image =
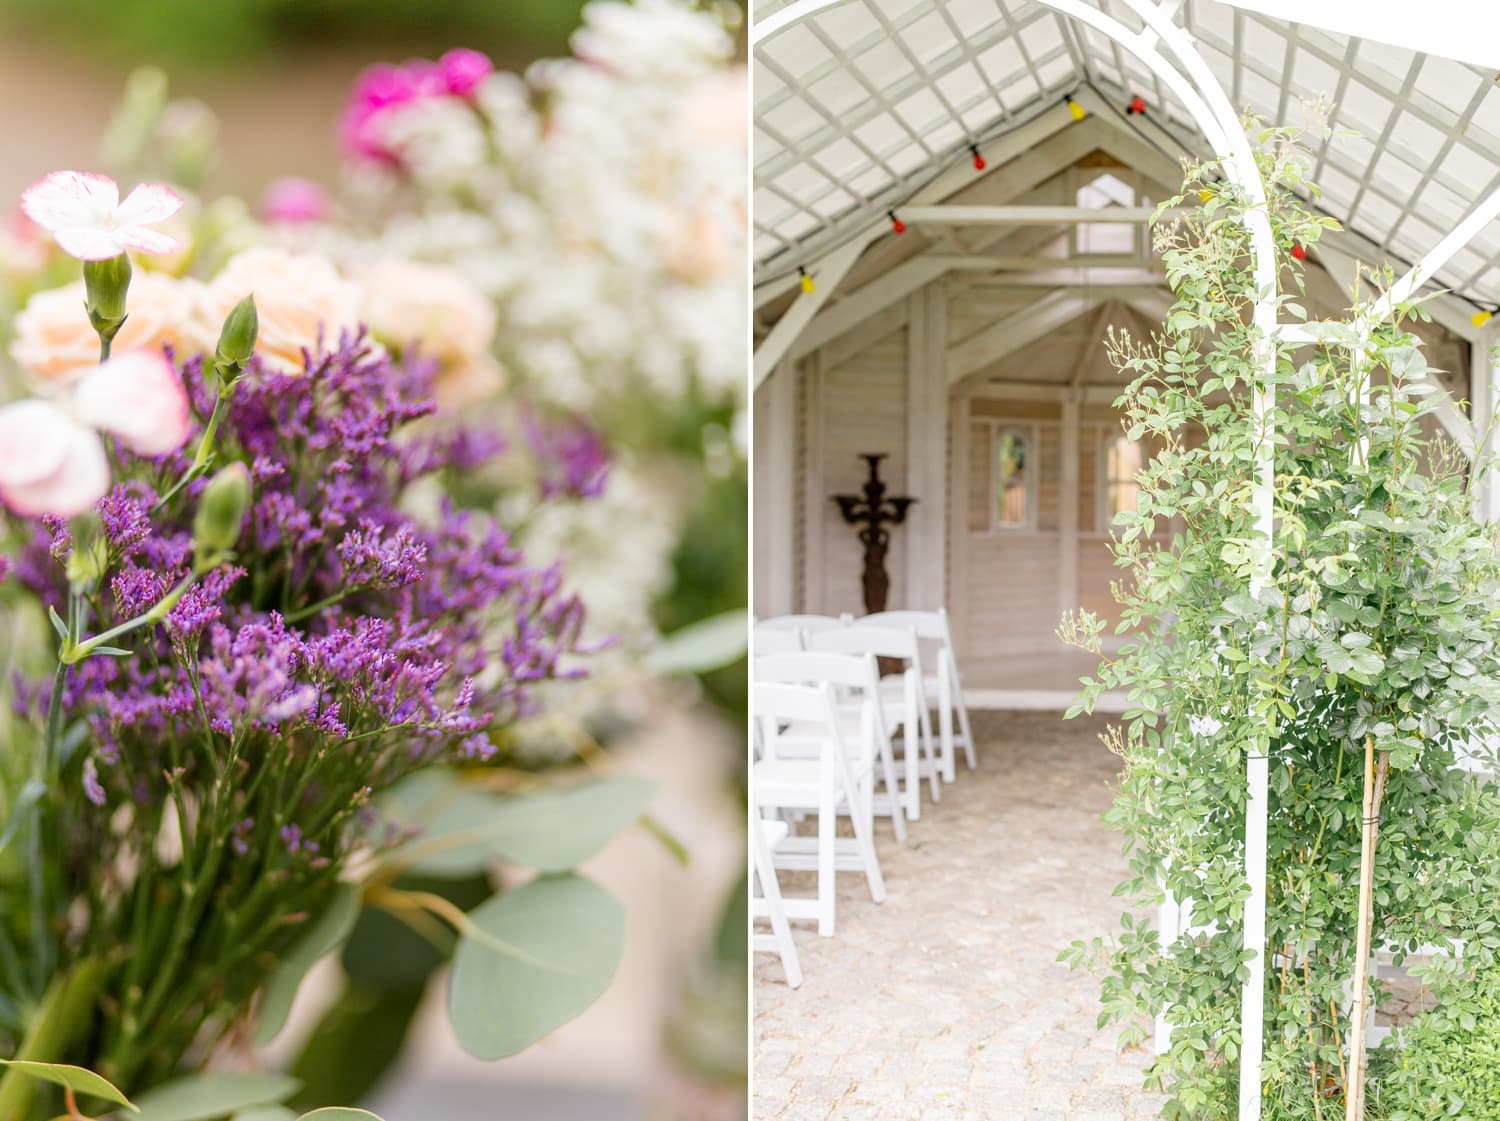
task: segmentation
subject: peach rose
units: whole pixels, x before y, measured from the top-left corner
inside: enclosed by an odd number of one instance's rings
[[[342,278],[329,260],[314,254],[295,254],[279,248],[252,248],[235,255],[206,286],[198,305],[197,326],[206,348],[212,348],[231,309],[248,294],[253,294],[260,322],[256,353],[266,367],[285,373],[298,373],[304,369],[302,349],[316,350],[320,333],[326,347],[336,346],[341,332],[354,330],[359,324],[359,289]]]
[[[99,341],[85,310],[85,285],[81,281],[59,288],[37,292],[15,319],[10,355],[25,372],[39,380],[52,380],[81,367],[97,365],[99,358]],[[196,350],[196,337],[192,331],[194,310],[201,285],[197,281],[175,278],[162,273],[137,270],[132,278],[127,296],[127,318],[112,346],[115,352],[139,349],[158,351],[164,343],[173,345],[181,357]]]
[[[491,353],[498,318],[494,306],[454,269],[389,257],[376,263],[361,275],[361,316],[376,338],[398,351],[414,345],[422,356],[437,361],[441,367],[437,388],[440,399],[450,405],[469,403],[499,389],[502,382],[500,368]]]

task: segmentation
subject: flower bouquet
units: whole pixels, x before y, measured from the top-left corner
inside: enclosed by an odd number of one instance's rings
[[[608,985],[621,949],[622,909],[608,893],[571,869],[646,811],[652,784],[623,774],[540,790],[536,774],[509,767],[521,729],[539,715],[540,687],[580,677],[594,648],[583,636],[584,607],[558,563],[531,564],[491,508],[464,506],[458,482],[508,450],[500,433],[460,423],[434,404],[438,362],[372,342],[336,284],[287,254],[231,263],[162,316],[161,274],[136,274],[130,259],[179,250],[163,230],[182,203],[173,189],[144,183],[124,198],[106,177],[59,171],[26,192],[22,209],[82,266],[72,333],[49,339],[35,320],[15,338],[36,395],[0,406],[0,609],[13,692],[0,729],[0,1055],[0,1120],[133,1114],[149,1121],[367,1116],[301,1087],[302,1078],[259,1071],[251,1048],[275,1037],[309,968],[337,949],[350,961],[401,945],[396,965],[421,971],[450,958],[449,1016],[460,1044],[482,1058],[513,1054],[582,1010]],[[522,441],[552,499],[600,469],[595,452],[565,438]],[[523,885],[496,891],[496,862],[536,871]],[[79,349],[77,321],[98,349]],[[381,941],[382,922],[407,941]]]

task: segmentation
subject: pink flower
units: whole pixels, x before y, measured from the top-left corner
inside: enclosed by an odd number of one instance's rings
[[[122,446],[142,456],[162,456],[181,447],[192,431],[187,393],[174,367],[163,354],[138,349],[120,354],[100,366],[79,371],[68,392],[58,399],[30,399],[0,407],[0,499],[18,515],[71,517],[88,509],[104,495],[110,484],[109,463],[100,432],[110,433]]]
[[[296,224],[325,221],[329,216],[331,211],[330,199],[322,186],[311,180],[293,177],[283,177],[272,182],[263,193],[260,206],[262,217],[269,223]]]
[[[480,52],[464,48],[456,48],[445,53],[439,61],[438,65],[447,93],[453,96],[466,99],[472,98],[482,81],[493,72],[493,64],[487,56]]]
[[[21,199],[22,210],[32,221],[52,234],[65,253],[82,260],[107,260],[131,249],[150,254],[168,253],[179,247],[176,239],[146,227],[171,217],[183,206],[183,199],[172,189],[160,183],[141,183],[121,203],[117,183],[105,175],[59,170],[27,188]]]
[[[342,119],[342,139],[345,149],[354,155],[385,162],[399,162],[399,157],[384,144],[381,118],[392,108],[441,92],[440,77],[430,63],[426,72],[415,68],[380,64],[365,70],[356,81]]]

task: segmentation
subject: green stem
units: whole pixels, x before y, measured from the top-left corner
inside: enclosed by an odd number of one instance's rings
[[[79,643],[71,644],[60,656],[64,663],[70,665],[85,659],[97,648],[116,638],[146,626],[161,622],[198,578],[197,573],[191,573],[180,582],[165,597],[145,613]]]
[[[101,962],[89,959],[81,962],[69,972],[54,979],[47,991],[14,1058],[31,1061],[56,1062],[67,1057],[69,1048],[84,1034],[103,982],[104,970]],[[12,1067],[0,1079],[0,1117],[10,1121],[22,1121],[28,1116],[39,1084],[34,1077]]]

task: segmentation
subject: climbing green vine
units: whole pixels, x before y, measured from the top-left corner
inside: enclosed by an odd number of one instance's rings
[[[1474,972],[1492,968],[1500,948],[1493,903],[1500,894],[1500,794],[1478,774],[1495,770],[1494,738],[1500,695],[1500,576],[1496,529],[1474,518],[1476,486],[1489,471],[1444,436],[1437,419],[1443,394],[1409,325],[1427,316],[1419,304],[1379,320],[1358,297],[1344,320],[1314,325],[1315,345],[1278,344],[1274,378],[1255,368],[1250,309],[1256,297],[1241,199],[1209,163],[1188,168],[1183,193],[1165,202],[1153,235],[1176,300],[1152,338],[1111,335],[1110,356],[1129,384],[1118,401],[1130,438],[1150,437],[1162,450],[1143,472],[1137,508],[1116,518],[1113,543],[1124,646],[1105,659],[1073,712],[1089,711],[1104,690],[1124,691],[1130,708],[1105,739],[1123,760],[1122,786],[1106,821],[1123,834],[1131,872],[1120,891],[1132,904],[1114,938],[1075,942],[1063,959],[1103,973],[1103,1022],[1122,1022],[1124,1045],[1144,1043],[1150,1019],[1161,1014],[1170,1026],[1170,1048],[1149,1067],[1148,1083],[1169,1095],[1166,1117],[1222,1120],[1236,1116],[1240,1023],[1246,754],[1269,734],[1271,762],[1263,1096],[1267,1119],[1344,1118],[1347,1096],[1363,1093],[1348,1064],[1368,741],[1374,773],[1385,772],[1374,834],[1373,945],[1401,959],[1422,947],[1437,948],[1418,968],[1443,1006],[1465,1007]],[[1263,131],[1259,156],[1283,270],[1281,322],[1307,317],[1301,303],[1305,248],[1336,223],[1305,207],[1304,154],[1289,131]],[[1274,391],[1275,518],[1272,581],[1252,596],[1254,464],[1261,433],[1251,402],[1254,388]],[[1163,889],[1192,905],[1186,934],[1164,942],[1146,916],[1163,900]],[[1396,1060],[1390,1043],[1373,1053],[1362,1116],[1391,1117],[1379,1087]],[[1104,656],[1102,620],[1087,615],[1063,620],[1062,637]]]

